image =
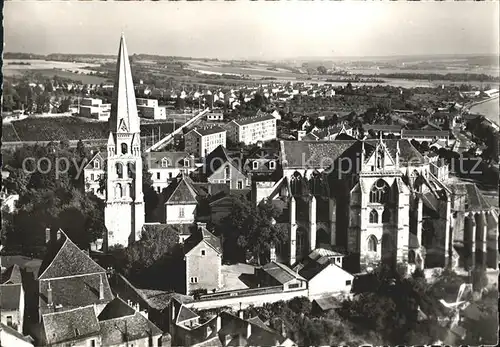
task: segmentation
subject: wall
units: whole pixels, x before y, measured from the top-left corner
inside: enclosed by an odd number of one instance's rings
[[[210,293],[214,289],[218,289],[220,286],[221,272],[221,255],[204,242],[201,242],[191,250],[188,255],[185,256],[186,260],[186,282],[187,294],[190,294],[193,290],[200,289],[206,289]],[[197,283],[190,283],[190,277],[197,277],[198,281]],[[201,255],[201,250],[205,250],[205,256]]]
[[[49,345],[52,347],[65,347],[69,346],[76,347],[87,347],[92,346],[90,341],[94,340],[95,342],[95,346],[102,346],[101,338],[100,335],[95,335],[79,340],[71,340],[71,342],[66,341],[66,342],[59,343]]]
[[[347,272],[342,269],[336,265],[331,264],[322,271],[317,275],[310,280],[308,284],[309,290],[309,298],[314,297],[321,296],[326,293],[350,292],[352,283],[354,276]],[[346,285],[346,281],[351,281],[349,285]]]
[[[165,207],[166,214],[166,218],[165,223],[168,224],[190,224],[194,222],[195,216],[196,204],[190,204],[174,205],[166,204]],[[182,219],[179,215],[179,211],[184,208],[184,216]]]
[[[211,176],[207,178],[208,182],[213,183],[225,183],[228,179],[230,182],[230,189],[238,189],[238,181],[241,181],[243,189],[246,188],[246,176],[237,169],[237,168],[226,162],[217,169]],[[228,165],[230,169],[229,174],[229,178],[226,178],[225,172]]]
[[[212,300],[197,301],[192,303],[186,304],[187,307],[197,309],[207,309],[227,306],[235,309],[239,309],[241,304],[242,309],[246,308],[251,305],[257,306],[261,306],[266,303],[271,303],[283,300],[285,301],[290,300],[296,297],[308,297],[308,289],[300,289],[302,290],[288,291],[289,292],[278,291],[274,293],[266,294],[259,294],[244,296],[246,295],[238,295],[233,297],[219,298]],[[240,293],[244,293],[244,291],[239,291]]]
[[[11,347],[9,346],[18,347],[31,347],[34,345],[33,344],[22,339],[14,335],[9,333],[0,327],[0,338],[1,344],[2,346]]]

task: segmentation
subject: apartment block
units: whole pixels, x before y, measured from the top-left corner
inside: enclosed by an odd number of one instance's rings
[[[277,137],[277,131],[276,118],[271,115],[263,115],[259,116],[238,119],[234,120],[227,125],[228,133],[228,137],[233,141],[238,143],[242,142],[246,145],[254,144],[260,141],[264,142],[276,139]]]
[[[211,126],[213,127],[195,128],[188,132],[185,136],[185,151],[198,157],[205,157],[209,154],[216,148],[221,145],[226,148],[226,135],[227,131],[218,126]]]

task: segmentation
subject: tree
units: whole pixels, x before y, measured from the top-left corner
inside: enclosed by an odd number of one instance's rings
[[[273,245],[281,244],[287,240],[288,234],[283,226],[274,223],[274,219],[282,212],[269,203],[262,203],[257,206],[253,206],[249,201],[233,196],[231,202],[233,206],[231,213],[222,219],[219,227],[219,231],[224,237],[225,256],[232,260],[242,260],[241,255],[246,253],[242,250],[248,251],[259,263],[267,257],[270,250]]]
[[[327,70],[326,67],[322,66],[318,66],[317,69],[318,73],[323,75],[326,74],[327,74]]]

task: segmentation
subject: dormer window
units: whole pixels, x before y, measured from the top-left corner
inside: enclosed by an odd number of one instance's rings
[[[100,169],[100,162],[99,160],[95,160],[94,163],[94,169]]]
[[[184,159],[184,167],[189,167],[189,160],[188,159]]]
[[[269,167],[271,170],[275,169],[275,162],[274,161],[270,161],[269,163]]]
[[[254,170],[258,169],[258,163],[259,162],[255,161],[253,163],[253,168]]]
[[[168,158],[164,157],[163,159],[162,157],[161,163],[161,167],[165,167],[164,168],[168,167]]]

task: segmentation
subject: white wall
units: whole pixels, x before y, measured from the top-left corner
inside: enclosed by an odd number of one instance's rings
[[[336,265],[331,264],[309,281],[309,297],[316,297],[328,293],[350,292],[354,276],[342,269]],[[346,281],[351,281],[349,285],[346,285]]]
[[[195,214],[196,204],[184,204],[182,205],[165,205],[166,211],[166,224],[189,224],[193,223],[195,218]],[[184,218],[179,217],[179,213],[181,209],[184,209]]]

